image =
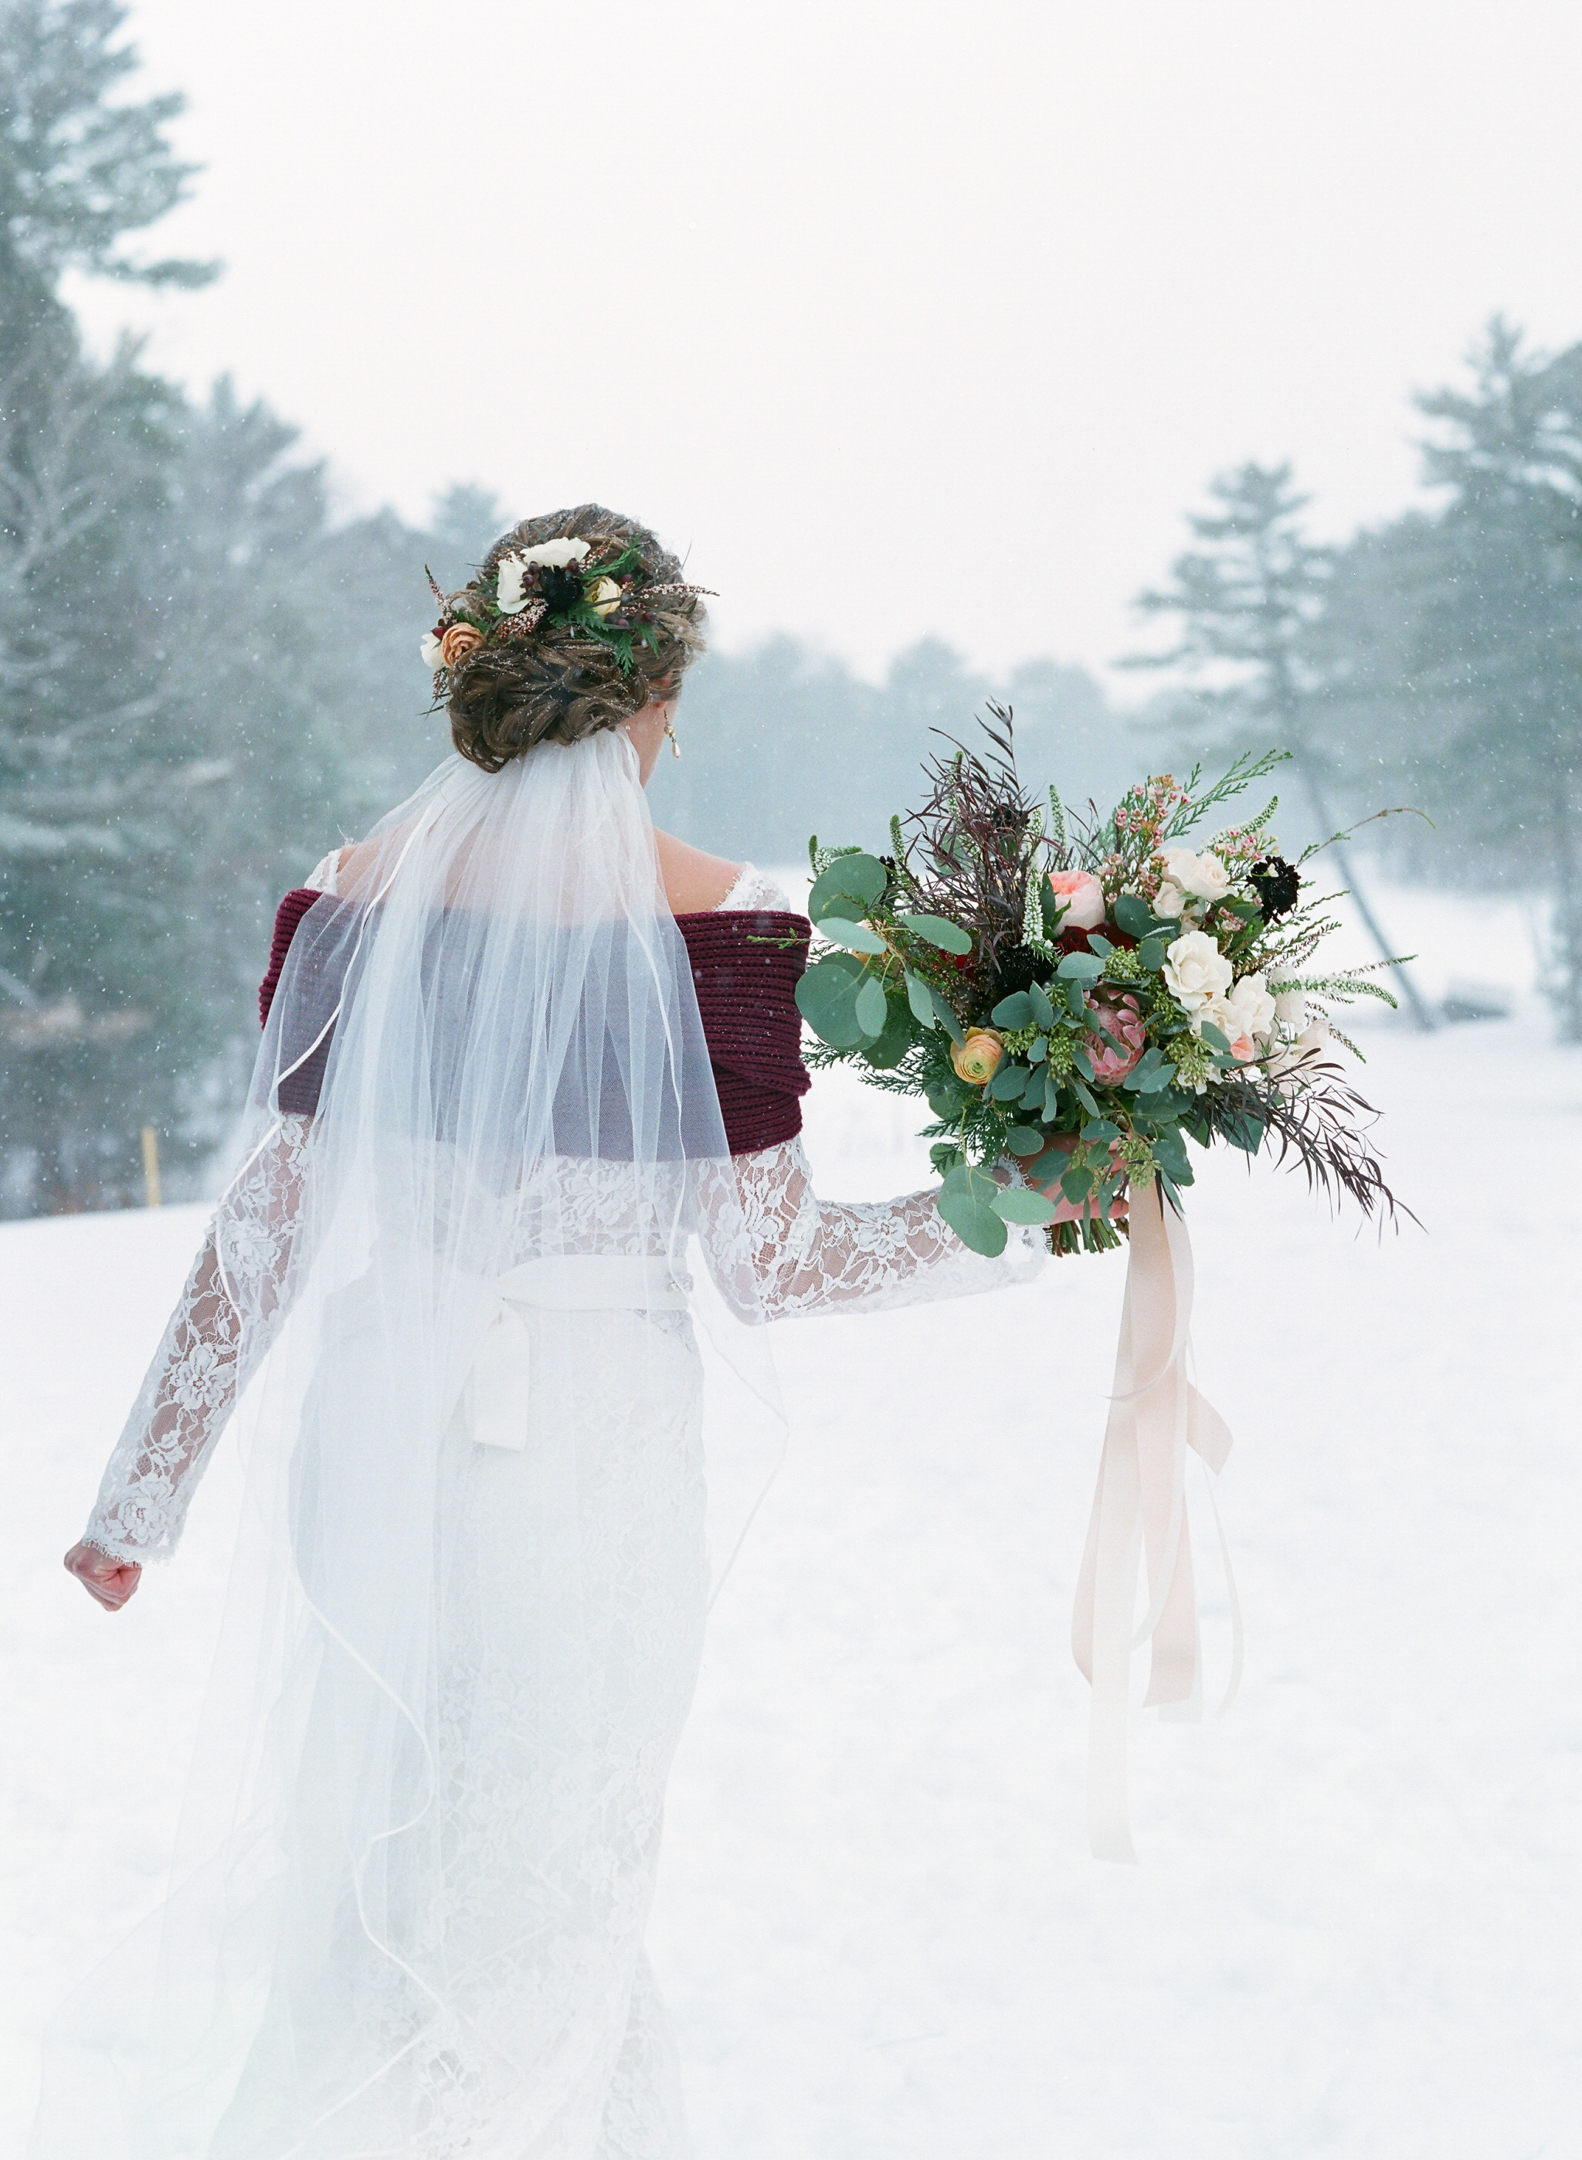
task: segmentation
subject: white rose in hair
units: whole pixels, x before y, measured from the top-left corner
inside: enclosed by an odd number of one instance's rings
[[[496,601],[501,612],[508,615],[520,612],[527,604],[524,588],[525,573],[532,565],[562,569],[580,561],[590,552],[590,543],[583,539],[561,538],[501,557],[497,565]]]
[[[1269,992],[1262,974],[1250,974],[1236,981],[1226,1001],[1236,1024],[1225,1031],[1234,1038],[1240,1035],[1266,1038],[1273,1032],[1276,1016],[1276,1000]]]
[[[520,555],[508,555],[500,558],[497,567],[496,601],[501,613],[517,614],[526,604],[523,586],[526,563]]]
[[[1189,931],[1168,946],[1163,974],[1167,985],[1183,1009],[1193,1016],[1221,998],[1230,990],[1233,969],[1212,937],[1201,931]]]
[[[420,654],[425,665],[432,672],[437,672],[445,665],[440,639],[431,632],[425,632],[420,641]]]
[[[591,542],[578,538],[558,538],[540,544],[519,554],[517,559],[525,565],[539,565],[555,568],[565,568],[584,559],[590,551]]]

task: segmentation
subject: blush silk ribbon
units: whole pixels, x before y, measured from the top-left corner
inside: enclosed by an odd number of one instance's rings
[[[1229,1429],[1189,1379],[1193,1266],[1186,1225],[1155,1184],[1135,1190],[1130,1215],[1129,1260],[1109,1416],[1075,1603],[1072,1640],[1076,1662],[1091,1684],[1087,1803],[1090,1849],[1100,1859],[1135,1863],[1127,1794],[1128,1700],[1133,1651],[1147,1645],[1151,1654],[1146,1704],[1162,1706],[1165,1717],[1196,1719],[1202,1714],[1202,1671],[1185,1484],[1187,1450],[1194,1450],[1213,1474],[1221,1468],[1232,1444]],[[1222,1526],[1220,1528],[1233,1632],[1232,1671],[1216,1716],[1228,1710],[1239,1683],[1243,1648],[1239,1608]],[[1148,1608],[1139,1624],[1135,1618],[1139,1564],[1146,1557]]]

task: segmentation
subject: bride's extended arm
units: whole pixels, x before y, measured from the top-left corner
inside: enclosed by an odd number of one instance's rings
[[[1027,1280],[1037,1273],[1045,1256],[1042,1238],[1011,1231],[1004,1255],[991,1260],[970,1251],[938,1212],[933,1188],[879,1203],[832,1203],[818,1199],[800,1139],[733,1158],[757,1300],[765,1317],[772,1319],[836,1310],[876,1310],[971,1294]]]
[[[170,1555],[179,1539],[190,1500],[236,1402],[242,1380],[270,1343],[283,1303],[311,1120],[287,1116],[226,1194],[211,1224],[107,1468],[83,1540],[66,1555],[66,1566],[107,1609],[117,1610],[135,1591],[143,1562]],[[244,1331],[241,1310],[261,1316],[265,1325]]]

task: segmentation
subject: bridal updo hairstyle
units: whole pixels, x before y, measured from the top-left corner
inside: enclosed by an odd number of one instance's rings
[[[653,701],[675,693],[685,668],[704,651],[706,611],[694,593],[685,590],[656,596],[650,609],[654,645],[634,636],[629,669],[617,649],[550,616],[530,634],[504,643],[484,642],[458,660],[436,686],[445,699],[455,750],[487,772],[496,772],[543,740],[570,743],[625,722]],[[447,597],[447,607],[467,616],[501,559],[563,537],[608,544],[638,550],[641,581],[644,585],[682,586],[683,566],[644,526],[595,503],[522,521],[496,541],[470,585]]]

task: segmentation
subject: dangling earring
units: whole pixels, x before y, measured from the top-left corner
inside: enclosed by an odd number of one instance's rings
[[[664,732],[669,740],[673,756],[678,759],[682,756],[679,744],[672,722],[667,718]]]

